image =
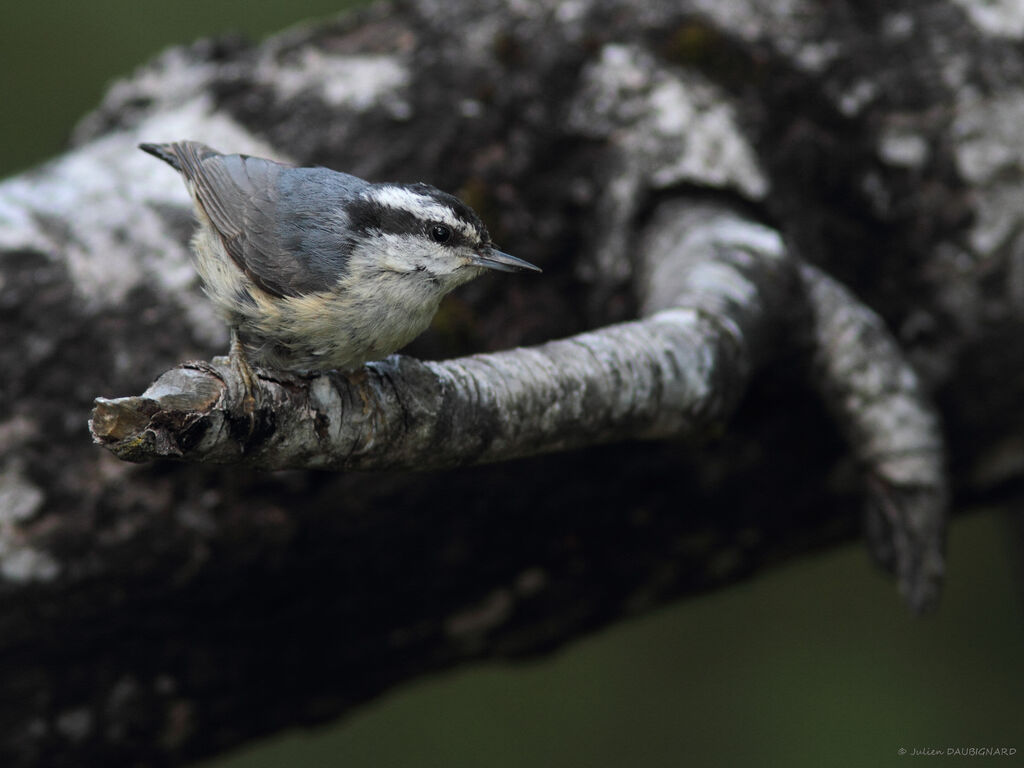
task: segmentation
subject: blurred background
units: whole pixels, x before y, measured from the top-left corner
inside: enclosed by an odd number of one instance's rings
[[[478,665],[421,681],[384,696],[335,726],[287,734],[202,764],[202,768],[447,766],[532,767],[732,765],[851,766],[894,764],[914,758],[897,750],[991,747],[1017,748],[1014,758],[974,758],[972,764],[1024,764],[1024,610],[1009,518],[999,510],[975,510],[952,523],[947,592],[936,615],[914,619],[899,601],[894,585],[875,570],[860,543],[792,562],[728,590],[679,603],[588,638],[534,663]],[[0,177],[26,170],[60,152],[75,121],[97,103],[107,84],[169,45],[229,31],[257,39],[300,21],[337,12],[345,3],[310,0],[271,3],[183,0],[170,4],[121,0],[4,4],[0,13]],[[961,763],[966,757],[929,757],[928,765]]]

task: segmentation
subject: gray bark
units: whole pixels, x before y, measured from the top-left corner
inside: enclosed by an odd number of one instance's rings
[[[468,659],[537,653],[664,601],[723,585],[792,554],[857,535],[865,502],[870,546],[916,608],[935,600],[947,495],[1010,504],[1020,492],[1022,276],[1020,130],[1024,30],[970,0],[869,4],[661,2],[485,3],[413,1],[286,33],[256,46],[221,40],[170,51],[112,88],[60,159],[0,186],[0,618],[7,705],[0,709],[0,756],[5,765],[175,764],[286,726],[334,717],[392,685]],[[476,281],[445,304],[434,330],[405,352],[354,375],[304,379],[263,372],[256,437],[238,429],[230,370],[201,361],[226,350],[226,332],[199,290],[188,260],[189,202],[176,175],[133,148],[138,141],[199,139],[219,148],[333,166],[371,179],[424,180],[461,194],[483,215],[500,246],[545,268],[539,281]],[[127,459],[163,455],[203,462],[126,463],[92,444],[85,425],[96,397],[96,437]],[[259,470],[276,466],[382,470],[375,473]]]

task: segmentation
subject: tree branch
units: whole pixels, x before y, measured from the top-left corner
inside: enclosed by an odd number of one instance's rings
[[[937,413],[922,390],[919,379],[879,317],[854,298],[851,293],[816,268],[802,264],[799,273],[812,315],[807,337],[813,364],[812,379],[849,443],[868,480],[866,528],[872,553],[883,566],[895,570],[903,597],[917,612],[935,607],[944,574],[944,555],[948,496],[944,444]]]
[[[74,149],[40,169],[0,184],[0,616],[0,670],[11,694],[0,713],[3,765],[175,764],[293,725],[335,717],[393,685],[470,659],[539,653],[628,615],[746,577],[787,558],[854,537],[865,496],[873,550],[916,608],[932,603],[940,573],[948,477],[962,498],[1005,504],[1020,493],[1023,382],[1017,343],[1021,333],[1020,45],[971,21],[961,2],[865,9],[862,4],[764,4],[739,15],[725,3],[599,0],[564,6],[455,0],[444,5],[413,0],[277,35],[257,45],[222,39],[171,51],[116,85],[75,133]],[[500,245],[544,267],[541,281],[478,280],[461,288],[409,354],[371,365],[356,376],[308,379],[264,372],[255,422],[237,409],[238,384],[218,362],[178,366],[139,397],[95,402],[96,393],[142,393],[157,372],[225,348],[226,334],[188,265],[189,199],[179,180],[133,148],[138,142],[194,138],[222,148],[343,169],[374,180],[424,180],[457,192],[483,214]],[[249,467],[436,468],[490,461],[440,472],[252,472]],[[181,461],[122,462],[94,446],[82,427],[93,407],[95,436],[128,459],[169,456]],[[855,458],[868,482],[846,471]]]
[[[142,396],[97,400],[90,424],[95,440],[123,459],[137,461],[161,457],[221,463],[238,462],[266,469],[433,469],[495,461],[622,440],[696,436],[729,417],[755,364],[756,338],[783,315],[792,284],[791,269],[777,234],[724,211],[701,206],[684,218],[693,219],[692,235],[663,249],[656,227],[649,234],[658,248],[647,256],[656,278],[646,299],[651,307],[666,306],[643,320],[622,323],[538,346],[441,362],[423,362],[397,355],[352,374],[301,377],[261,371],[254,428],[244,410],[237,374],[226,364],[189,364],[163,374]],[[669,285],[676,296],[669,301],[653,294]]]
[[[806,265],[799,269],[803,292],[794,292],[795,270],[777,234],[719,205],[672,200],[661,205],[645,231],[641,253],[641,303],[650,316],[534,347],[432,363],[397,355],[347,376],[336,374],[304,377],[261,371],[253,422],[246,411],[236,370],[226,364],[191,363],[165,373],[141,396],[97,400],[90,423],[95,441],[130,462],[161,458],[251,465],[263,469],[306,468],[342,470],[450,468],[631,439],[697,438],[730,416],[770,339],[792,316],[794,296],[807,303],[810,323],[805,335],[814,364],[812,377],[869,476],[869,525],[876,559],[898,573],[901,590],[914,610],[933,606],[942,578],[946,501],[942,441],[935,413],[924,398],[916,376],[878,317],[818,270]]]

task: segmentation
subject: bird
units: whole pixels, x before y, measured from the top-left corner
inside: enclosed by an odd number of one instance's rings
[[[480,217],[460,199],[425,183],[370,182],[353,175],[319,166],[296,166],[246,154],[225,154],[199,142],[186,140],[167,143],[142,143],[139,148],[167,163],[182,176],[199,222],[191,242],[194,263],[206,293],[230,328],[230,361],[240,370],[249,396],[255,383],[250,363],[272,369],[308,373],[332,370],[350,371],[369,361],[380,360],[405,346],[428,327],[444,295],[487,271],[541,272],[537,266],[496,249]]]

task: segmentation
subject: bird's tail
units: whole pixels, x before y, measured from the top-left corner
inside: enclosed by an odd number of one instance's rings
[[[180,172],[182,169],[181,163],[176,148],[176,144],[170,143],[141,143],[138,148],[164,161]]]
[[[203,143],[190,141],[167,143],[143,143],[139,145],[140,149],[166,162],[176,170],[180,172],[185,172],[187,168],[198,164],[198,162],[208,157],[222,154]]]

